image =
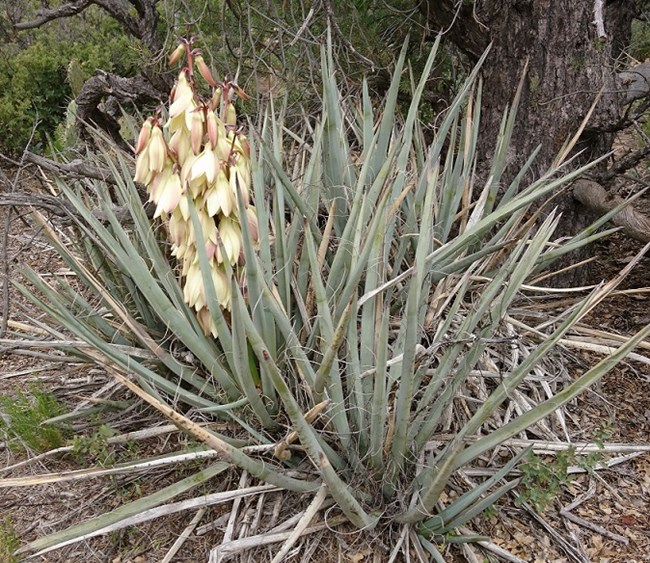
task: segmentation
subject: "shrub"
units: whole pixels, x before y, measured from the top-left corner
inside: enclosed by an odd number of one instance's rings
[[[63,444],[65,435],[62,430],[54,426],[41,423],[62,413],[66,410],[53,394],[37,387],[33,387],[28,395],[20,390],[13,396],[0,396],[0,409],[6,414],[0,421],[0,427],[9,434],[12,447],[21,448],[23,444],[38,452],[42,452],[59,447]]]
[[[31,140],[33,150],[43,150],[59,124],[65,118],[66,110],[73,93],[68,77],[68,69],[71,61],[76,61],[79,71],[76,83],[93,76],[98,68],[129,76],[135,72],[141,60],[132,40],[127,37],[114,20],[102,15],[101,11],[89,10],[85,17],[77,19],[75,27],[54,23],[43,29],[20,33],[18,41],[0,46],[0,121],[5,126],[0,141],[0,152],[20,153]]]
[[[129,519],[234,466],[287,491],[330,495],[346,519],[358,528],[384,530],[412,524],[422,545],[438,562],[444,559],[434,543],[453,536],[455,542],[470,541],[455,531],[519,483],[505,478],[526,453],[500,450],[504,441],[535,426],[600,377],[650,332],[647,328],[593,368],[506,424],[501,417],[513,393],[536,386],[528,376],[545,362],[564,334],[614,287],[618,280],[598,288],[567,312],[534,344],[516,330],[511,317],[536,273],[564,253],[593,239],[594,226],[569,241],[550,243],[558,219],[552,211],[537,224],[529,206],[580,175],[585,169],[569,171],[558,165],[527,186],[522,183],[533,158],[497,200],[517,104],[505,115],[488,183],[475,186],[481,89],[475,69],[442,119],[434,141],[426,146],[417,111],[436,54],[433,49],[404,120],[395,109],[407,50],[403,49],[381,111],[373,107],[366,87],[357,105],[340,101],[331,50],[323,50],[323,116],[285,140],[283,125],[271,107],[251,140],[251,177],[258,218],[259,248],[247,221],[240,221],[242,257],[222,266],[245,269],[245,278],[230,276],[230,304],[226,309],[212,280],[216,253],[206,251],[206,237],[198,217],[202,203],[188,196],[192,186],[182,185],[206,310],[217,337],[206,335],[178,280],[182,271],[170,254],[157,220],[153,225],[142,206],[127,160],[104,158],[113,171],[115,187],[95,181],[92,194],[58,179],[58,186],[79,214],[76,249],[69,249],[42,217],[39,221],[93,300],[26,268],[25,275],[41,297],[17,282],[18,289],[73,334],[92,345],[76,352],[102,365],[122,383],[224,459],[194,476],[92,521],[32,542],[26,549],[46,551],[129,523]],[[508,456],[494,474],[444,507],[440,496],[456,473],[490,451]],[[228,435],[207,431],[193,420],[196,412],[231,421],[239,430]],[[113,204],[129,210],[132,226],[123,226],[113,210]],[[234,188],[238,218],[246,216],[246,198]],[[506,362],[500,349],[528,342],[525,354],[513,351]],[[440,443],[431,440],[440,431],[451,436]],[[105,223],[92,213],[100,207]],[[220,232],[215,241],[226,252]]]

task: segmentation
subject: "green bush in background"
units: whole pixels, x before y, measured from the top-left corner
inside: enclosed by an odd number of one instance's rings
[[[79,72],[78,78],[84,81],[95,74],[97,68],[123,75],[130,75],[135,73],[142,56],[139,48],[134,40],[125,35],[118,23],[96,10],[87,10],[83,16],[67,21],[52,22],[41,29],[21,32],[0,46],[0,122],[3,126],[3,133],[0,139],[0,151],[18,155],[29,143],[31,150],[42,151],[59,124],[65,118],[67,106],[75,94],[68,78],[68,69],[71,61],[77,61]],[[75,88],[80,87],[78,79]]]

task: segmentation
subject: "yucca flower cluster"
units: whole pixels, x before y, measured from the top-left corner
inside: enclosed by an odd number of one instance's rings
[[[192,42],[183,39],[168,61],[172,66],[185,57],[186,61],[171,92],[168,119],[161,125],[162,109],[143,123],[136,145],[136,168],[134,180],[146,186],[152,203],[156,205],[155,218],[160,217],[166,226],[172,245],[172,254],[180,262],[185,302],[195,309],[198,320],[205,333],[216,337],[217,330],[208,307],[191,208],[196,210],[218,302],[224,310],[229,310],[231,301],[231,271],[240,284],[244,285],[241,220],[247,220],[252,238],[257,241],[258,227],[255,209],[250,203],[251,172],[249,143],[238,127],[233,97],[245,95],[235,83],[228,81],[216,81],[198,49],[192,50]],[[201,96],[196,81],[196,71],[212,89],[212,96]],[[237,191],[241,193],[246,217],[239,211]]]

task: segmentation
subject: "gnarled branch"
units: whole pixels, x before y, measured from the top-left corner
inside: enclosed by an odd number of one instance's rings
[[[158,22],[158,14],[156,10],[157,0],[77,0],[60,6],[56,8],[44,8],[37,11],[35,19],[24,22],[19,22],[14,25],[15,30],[24,30],[38,28],[53,20],[74,16],[82,12],[90,6],[95,5],[101,8],[122,25],[128,33],[142,41],[148,48],[157,53],[161,48],[161,44],[156,35],[156,30]],[[130,12],[134,7],[139,17],[134,17]]]
[[[56,8],[38,10],[36,14],[36,18],[30,21],[16,23],[14,26],[16,30],[24,30],[38,28],[51,21],[76,15],[80,13],[93,3],[92,0],[77,0],[79,1],[68,3]]]
[[[602,215],[622,204],[625,200],[617,196],[611,197],[601,185],[589,180],[579,180],[574,184],[573,197],[587,208]],[[622,227],[624,232],[630,237],[645,243],[650,242],[650,219],[636,210],[629,204],[612,217],[611,222]]]
[[[130,78],[126,78],[100,71],[97,75],[86,81],[76,99],[77,107],[78,128],[80,136],[84,141],[93,143],[84,125],[91,124],[108,133],[113,140],[125,151],[130,151],[131,149],[121,136],[119,123],[114,115],[109,111],[110,104],[104,103],[104,109],[100,108],[100,103],[109,97],[121,104],[132,103],[139,105],[149,102],[159,102],[165,97],[162,93],[153,87],[147,79],[140,75]]]

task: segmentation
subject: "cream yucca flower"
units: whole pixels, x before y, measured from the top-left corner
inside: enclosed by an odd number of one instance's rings
[[[251,173],[249,144],[246,137],[236,129],[237,117],[232,95],[245,95],[235,83],[217,82],[199,51],[192,48],[192,41],[183,40],[170,57],[170,65],[185,59],[185,63],[171,92],[167,122],[161,125],[159,115],[147,118],[137,139],[135,180],[147,186],[150,201],[156,205],[154,217],[162,220],[166,226],[171,245],[171,254],[179,263],[184,299],[196,312],[198,321],[206,334],[217,335],[212,313],[209,309],[203,273],[200,266],[198,243],[201,238],[210,269],[210,275],[219,307],[228,310],[231,305],[231,282],[228,272],[232,272],[241,287],[245,287],[241,220],[246,221],[253,240],[257,242],[259,230],[255,210],[250,204]],[[198,75],[213,89],[210,97],[198,96]],[[192,210],[196,213],[202,236],[197,241]],[[245,217],[240,217],[237,192],[241,193],[245,208]]]

